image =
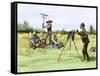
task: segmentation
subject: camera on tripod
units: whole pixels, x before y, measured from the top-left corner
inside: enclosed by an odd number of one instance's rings
[[[67,42],[71,37],[72,41],[74,41],[75,31],[73,30],[74,31],[70,31],[66,34],[68,34],[67,38]]]
[[[77,53],[81,61],[81,57],[76,46],[75,42],[74,41],[75,35],[75,31],[74,30],[72,31],[67,32],[68,35],[67,38],[65,45],[65,47],[64,46],[58,58],[57,63],[59,61],[63,52],[69,40],[70,40],[70,56],[71,54],[71,39],[73,43]]]

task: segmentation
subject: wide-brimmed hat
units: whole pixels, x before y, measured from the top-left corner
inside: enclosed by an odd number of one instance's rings
[[[52,23],[54,21],[50,20],[47,20],[46,23]]]

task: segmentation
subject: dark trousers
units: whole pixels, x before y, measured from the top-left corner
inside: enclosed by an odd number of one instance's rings
[[[82,51],[84,59],[88,61],[89,61],[89,55],[87,51],[88,46],[88,42],[87,44],[84,44],[83,47]]]
[[[45,44],[48,44],[46,43],[47,41],[47,37],[49,41],[49,44],[52,44],[52,33],[47,33],[45,39]]]

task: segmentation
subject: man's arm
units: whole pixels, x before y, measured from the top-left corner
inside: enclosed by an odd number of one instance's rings
[[[85,32],[84,34],[84,31],[80,31],[80,33],[77,29],[76,31],[78,32],[76,33],[80,35],[82,39],[88,36]]]
[[[42,27],[45,28],[49,28],[53,26],[50,24],[47,25]]]
[[[80,32],[77,30],[76,29],[77,34],[81,36],[82,36]]]
[[[45,28],[44,23],[42,23],[42,28]]]

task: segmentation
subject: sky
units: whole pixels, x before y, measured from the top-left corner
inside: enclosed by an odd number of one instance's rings
[[[96,8],[79,7],[75,7],[61,6],[57,6],[45,5],[41,5],[25,4],[18,4],[18,23],[24,23],[22,22],[27,21],[31,27],[32,26],[34,28],[38,28],[43,29],[42,27],[42,23],[43,19],[41,15],[39,14],[42,13],[47,14],[48,16],[45,20],[46,22],[49,18],[50,19],[53,21],[52,25],[52,29],[53,31],[60,30],[64,29],[64,30],[68,31],[72,30],[76,30],[79,29],[80,25],[83,21],[84,24],[85,22],[86,30],[89,30],[90,25],[94,25],[93,26],[96,30]],[[45,28],[44,30],[46,30]],[[46,23],[45,24],[46,26]]]

